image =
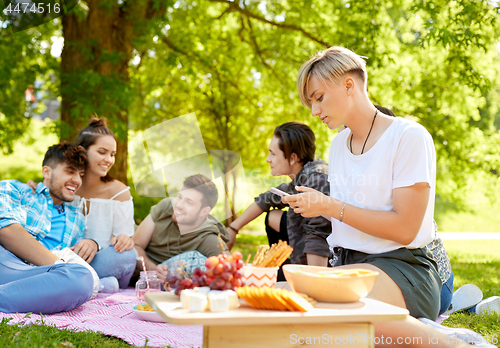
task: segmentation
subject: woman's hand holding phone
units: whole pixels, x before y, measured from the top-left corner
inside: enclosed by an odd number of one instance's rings
[[[300,214],[304,217],[311,217],[320,215],[321,214],[315,214],[316,209],[303,209],[306,205],[310,206],[311,201],[319,202],[324,201],[321,199],[317,200],[305,199],[306,197],[302,197],[302,194],[291,195],[274,187],[272,187],[269,191],[282,197],[282,202],[289,205],[297,214]],[[320,198],[328,197],[320,192],[310,188],[305,187],[297,186],[297,190],[309,193],[307,196],[314,196],[319,195]],[[330,221],[332,217],[325,215],[321,215],[321,216]],[[298,211],[295,210],[298,209]]]

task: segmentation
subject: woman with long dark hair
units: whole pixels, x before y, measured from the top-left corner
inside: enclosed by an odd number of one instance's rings
[[[106,277],[110,288],[118,291],[117,284],[121,288],[126,288],[134,271],[136,262],[136,255],[131,237],[134,233],[134,209],[129,187],[109,175],[109,171],[115,162],[116,149],[117,145],[115,135],[107,126],[105,120],[93,118],[86,127],[81,130],[77,138],[77,143],[87,149],[88,164],[82,181],[82,185],[77,191],[73,204],[80,206],[85,217],[87,227],[85,237],[94,240],[99,247],[91,264],[101,278]]]
[[[77,144],[85,148],[87,154],[88,162],[81,185],[76,192],[75,199],[70,204],[79,208],[85,217],[86,227],[84,239],[72,249],[95,269],[101,281],[101,291],[108,292],[115,292],[122,288],[126,288],[134,271],[137,257],[131,237],[134,233],[134,210],[129,188],[121,182],[111,177],[108,173],[115,162],[116,148],[117,144],[114,134],[107,126],[104,119],[92,118],[87,126],[80,131],[77,140]],[[36,184],[32,180],[27,184],[36,189]]]

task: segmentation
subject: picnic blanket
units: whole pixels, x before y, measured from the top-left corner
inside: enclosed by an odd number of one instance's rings
[[[188,347],[201,347],[203,342],[203,327],[198,325],[186,325],[180,326],[162,323],[143,321],[133,312],[132,307],[140,303],[136,298],[134,289],[129,288],[114,294],[99,293],[96,298],[73,310],[49,315],[43,315],[43,324],[77,331],[85,331],[89,330],[122,339],[132,345],[137,346],[144,346],[147,340],[147,346],[158,347],[168,346],[173,348]],[[0,312],[0,318],[13,318],[8,324],[19,324],[23,325],[42,324],[42,316],[35,314],[18,313],[14,314]]]

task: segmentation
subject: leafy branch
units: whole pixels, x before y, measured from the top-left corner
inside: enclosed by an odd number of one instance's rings
[[[281,23],[269,20],[261,16],[259,16],[244,8],[242,8],[235,2],[224,0],[209,0],[212,2],[217,2],[226,4],[230,7],[224,13],[229,11],[232,12],[239,12],[247,17],[255,19],[262,22],[282,29],[298,31],[302,33],[306,37],[313,41],[318,43],[325,47],[333,46],[308,32],[304,29],[298,26],[286,23]]]

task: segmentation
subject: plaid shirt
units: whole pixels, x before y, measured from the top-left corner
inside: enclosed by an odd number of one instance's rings
[[[326,257],[330,256],[329,246],[326,239],[330,234],[332,230],[332,226],[330,221],[320,216],[308,218],[304,218],[300,214],[296,214],[292,209],[288,209],[287,218],[287,228],[290,245],[293,249],[290,259],[292,264],[307,264],[307,253]],[[304,186],[312,188],[328,196],[330,193],[330,188],[328,180],[328,164],[321,159],[316,159],[307,163],[303,167],[291,182],[280,184],[277,188],[289,194],[298,194],[294,186]],[[279,209],[283,209],[289,206],[281,202],[281,197],[268,191],[255,198],[255,202],[262,210],[267,212],[273,207]]]
[[[36,240],[40,241],[44,239],[50,231],[52,214],[50,207],[53,203],[47,187],[40,182],[37,186],[36,193],[32,194],[32,189],[27,185],[15,180],[5,180],[0,182],[0,229],[16,223],[24,227]],[[79,241],[83,238],[85,227],[84,217],[78,208],[65,203],[66,220],[62,243],[52,250],[58,250],[75,245]]]

